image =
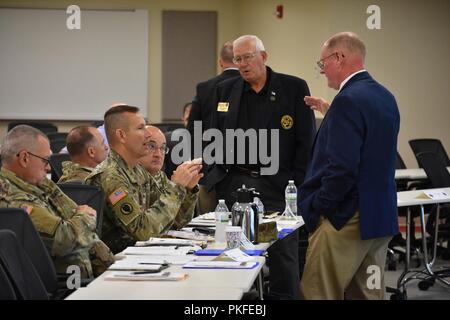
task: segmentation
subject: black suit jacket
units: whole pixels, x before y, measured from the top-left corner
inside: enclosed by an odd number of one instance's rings
[[[270,180],[276,194],[283,194],[289,180],[294,180],[297,186],[303,182],[307,165],[309,161],[310,152],[315,132],[315,119],[313,111],[304,103],[304,96],[310,94],[307,84],[304,80],[293,76],[277,73],[267,67],[267,72],[271,72],[268,90],[269,104],[269,112],[261,114],[266,124],[266,129],[279,129],[279,171],[274,175],[262,177]],[[239,108],[245,81],[241,77],[224,81],[217,85],[215,96],[215,106],[211,120],[211,127],[219,129],[224,133],[226,129],[236,129],[238,124]],[[215,164],[207,168],[206,186],[209,191],[225,177],[232,165],[226,164]],[[288,129],[282,127],[281,119],[292,117],[293,122],[292,127]],[[219,102],[225,102],[229,103],[227,112],[218,112],[217,107]],[[226,144],[224,142],[224,155],[231,150],[225,150]]]
[[[210,127],[211,113],[215,106],[214,103],[214,90],[217,84],[227,79],[240,76],[239,70],[235,69],[229,69],[216,76],[206,81],[199,83],[196,88],[196,95],[192,103],[192,107],[188,122],[187,128],[192,136],[194,132],[194,121],[202,121],[202,126],[204,131]]]

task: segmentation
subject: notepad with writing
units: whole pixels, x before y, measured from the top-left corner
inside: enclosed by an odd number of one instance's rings
[[[259,262],[255,261],[244,262],[232,261],[193,261],[184,265],[183,268],[192,269],[252,269],[258,266]]]

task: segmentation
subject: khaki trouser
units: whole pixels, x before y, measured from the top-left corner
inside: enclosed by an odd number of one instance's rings
[[[305,269],[300,284],[300,296],[305,299],[384,299],[384,269],[388,244],[392,236],[366,240],[361,240],[359,225],[359,216],[357,212],[341,230],[337,231],[327,219],[321,217],[318,227],[309,237],[309,245],[307,251]]]

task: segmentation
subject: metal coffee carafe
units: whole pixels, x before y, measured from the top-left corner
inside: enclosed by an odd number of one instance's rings
[[[254,244],[258,243],[258,229],[259,225],[258,208],[256,204],[252,201],[254,197],[259,195],[254,188],[246,188],[244,184],[243,186],[236,191],[235,195],[237,198],[237,202],[233,205],[232,210],[232,226],[241,226],[244,233],[249,240]]]

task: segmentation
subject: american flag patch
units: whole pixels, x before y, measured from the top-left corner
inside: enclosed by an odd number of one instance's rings
[[[128,194],[120,188],[114,191],[114,192],[110,194],[108,198],[112,205],[114,205]]]
[[[32,213],[33,209],[33,207],[31,206],[23,205],[22,208],[23,209],[27,212],[28,216],[29,215]]]

